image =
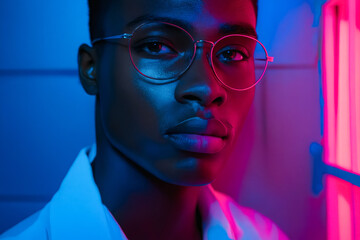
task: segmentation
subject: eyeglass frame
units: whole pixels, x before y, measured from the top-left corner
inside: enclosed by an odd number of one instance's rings
[[[120,34],[102,38],[96,38],[90,42],[93,45],[98,42],[102,41],[111,40],[128,39],[128,48],[130,57],[132,64],[138,72],[145,77],[155,80],[160,80],[153,77],[148,76],[142,73],[139,69],[135,64],[132,56],[131,49],[131,39],[136,31],[142,27],[147,24],[156,23],[161,23],[176,27],[185,32],[190,37],[193,42],[194,46],[193,56],[188,65],[181,73],[177,74],[177,77],[173,81],[177,80],[181,76],[191,67],[195,58],[197,50],[197,45],[206,43],[211,44],[211,47],[209,64],[218,81],[224,86],[232,90],[242,92],[240,91],[245,91],[250,89],[257,85],[263,77],[266,71],[269,62],[274,62],[274,57],[269,56],[267,51],[265,47],[259,40],[254,37],[248,35],[240,34],[229,34],[224,36],[220,38],[215,42],[206,40],[199,40],[195,41],[193,37],[188,31],[181,27],[175,24],[161,21],[155,21],[151,22],[146,22],[141,24],[134,29],[131,34],[127,33]],[[241,89],[234,88],[226,84],[220,79],[213,66],[213,56],[214,46],[219,42],[224,39],[232,36],[245,37],[254,40],[259,43],[264,50],[267,58],[263,60],[267,62],[266,63],[263,72],[259,79],[253,84],[247,88]]]

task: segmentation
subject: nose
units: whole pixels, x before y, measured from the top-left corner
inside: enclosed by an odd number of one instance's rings
[[[211,47],[209,43],[209,47],[202,44],[197,47],[196,53],[193,61],[189,69],[181,76],[175,91],[175,97],[179,103],[196,103],[202,106],[207,107],[211,105],[220,106],[226,101],[227,97],[227,92],[223,85],[218,81],[211,67],[210,59]]]

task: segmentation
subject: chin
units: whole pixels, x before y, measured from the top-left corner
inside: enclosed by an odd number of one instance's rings
[[[167,164],[161,167],[158,172],[154,175],[161,180],[171,184],[183,186],[202,186],[207,185],[213,182],[222,170],[226,162],[227,157],[222,154],[214,154],[184,153],[190,155],[186,157],[182,156],[176,159],[172,159],[167,162],[168,163],[172,162],[172,164]]]

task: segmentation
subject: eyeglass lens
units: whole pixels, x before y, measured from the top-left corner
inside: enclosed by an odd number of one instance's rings
[[[194,41],[190,34],[181,28],[171,24],[155,22],[142,25],[134,32],[129,46],[131,58],[136,69],[143,75],[151,79],[162,81],[173,80],[177,78],[186,71],[191,63],[195,53],[194,48]],[[238,35],[229,35],[218,40],[213,48],[211,56],[211,62],[214,72],[219,80],[224,84],[231,88],[240,90],[249,88],[257,82],[262,76],[267,64],[266,57],[266,52],[262,45],[254,39],[250,37]]]

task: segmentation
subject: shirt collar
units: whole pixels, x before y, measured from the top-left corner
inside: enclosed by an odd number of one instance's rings
[[[82,149],[64,179],[58,191],[54,196],[50,203],[50,233],[53,240],[72,239],[102,239],[106,240],[115,239],[127,239],[125,235],[107,208],[102,203],[100,194],[93,177],[91,163],[96,155],[96,145]],[[226,207],[221,199],[211,185],[204,186],[199,198],[199,207],[202,219],[203,229],[203,239],[211,240],[220,239],[237,239],[240,233],[236,231],[231,215],[227,211]]]

